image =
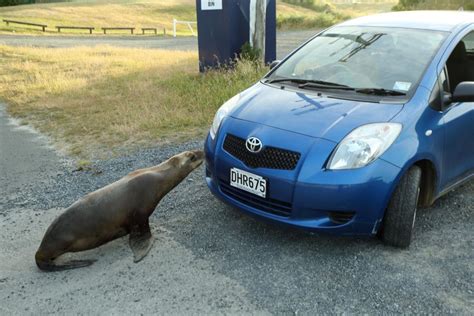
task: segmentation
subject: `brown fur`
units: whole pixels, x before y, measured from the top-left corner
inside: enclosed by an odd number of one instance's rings
[[[148,219],[162,198],[185,178],[188,174],[202,163],[204,156],[203,151],[188,151],[172,157],[159,165],[134,171],[123,178],[83,197],[66,209],[64,213],[54,220],[48,229],[35,256],[38,267],[43,270],[54,271],[75,268],[89,265],[94,262],[90,260],[74,261],[60,265],[55,264],[54,260],[61,255],[68,252],[77,252],[95,248],[117,238],[124,236],[132,232],[130,240],[133,250],[133,241],[142,242],[151,237],[148,223]],[[147,252],[150,248],[141,250]]]

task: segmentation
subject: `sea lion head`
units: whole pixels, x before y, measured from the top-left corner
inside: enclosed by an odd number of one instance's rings
[[[171,157],[168,161],[173,167],[182,171],[182,173],[186,175],[201,165],[204,159],[204,152],[201,150],[192,150],[190,151],[186,151]]]
[[[190,172],[191,171],[200,166],[202,163],[204,159],[205,155],[203,150],[193,150],[191,151],[186,151],[176,156],[180,157],[179,158],[181,168],[182,167],[190,168]]]

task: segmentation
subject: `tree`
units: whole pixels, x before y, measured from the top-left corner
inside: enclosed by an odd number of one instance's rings
[[[36,2],[33,0],[0,0],[0,7],[3,6],[11,6],[25,4],[31,4]]]
[[[399,0],[399,3],[395,6],[394,6],[393,10],[399,11],[415,9],[417,5],[424,1],[422,0]]]

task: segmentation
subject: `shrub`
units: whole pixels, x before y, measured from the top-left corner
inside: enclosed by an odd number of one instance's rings
[[[3,6],[10,6],[26,4],[31,4],[36,2],[33,0],[0,0],[0,7]]]
[[[323,3],[317,4],[312,0],[282,0],[282,2],[300,6],[317,12],[324,12],[333,11],[331,5],[327,3]]]
[[[325,28],[340,22],[349,18],[342,14],[333,14],[328,13],[324,14],[319,14],[313,17],[297,16],[277,16],[277,28],[290,28],[298,29],[313,28]]]
[[[261,56],[261,51],[258,49],[251,46],[250,43],[246,42],[241,48],[240,59],[244,60],[253,61],[259,61],[259,60]]]

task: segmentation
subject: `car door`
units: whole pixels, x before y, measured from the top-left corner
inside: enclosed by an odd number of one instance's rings
[[[455,102],[446,104],[443,110],[443,127],[445,136],[443,153],[442,188],[445,189],[455,184],[470,175],[474,172],[474,102]],[[456,45],[447,62],[444,70],[441,75],[441,82],[446,95],[452,94],[459,82],[468,81],[474,81],[474,32],[471,32],[458,43]]]

